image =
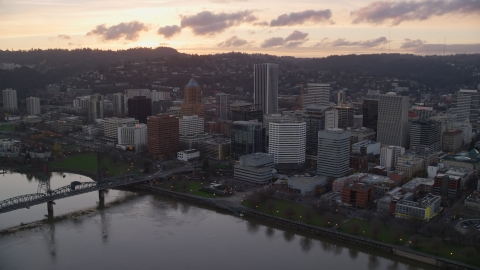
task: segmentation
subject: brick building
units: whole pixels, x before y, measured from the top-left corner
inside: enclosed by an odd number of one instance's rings
[[[351,206],[362,208],[366,208],[373,203],[375,194],[375,187],[362,183],[353,183],[343,187],[342,194],[342,203],[346,205]]]
[[[147,116],[147,133],[148,151],[156,158],[160,158],[168,156],[176,156],[179,144],[179,118],[166,114],[161,114],[154,116]]]

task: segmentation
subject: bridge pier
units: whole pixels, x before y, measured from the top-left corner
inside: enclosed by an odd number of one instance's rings
[[[48,201],[47,204],[48,215],[48,219],[53,219],[54,215],[53,205],[56,204],[52,201]]]
[[[99,205],[103,206],[105,201],[105,190],[101,190],[97,191],[99,192]]]

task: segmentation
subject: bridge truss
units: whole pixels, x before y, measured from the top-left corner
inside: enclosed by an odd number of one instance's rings
[[[139,183],[147,181],[143,176],[135,175],[123,175],[105,179],[100,182],[73,182],[69,185],[44,193],[40,193],[30,194],[14,197],[0,202],[0,214],[24,208],[28,208],[32,206],[64,198],[95,191],[123,186],[125,185]]]

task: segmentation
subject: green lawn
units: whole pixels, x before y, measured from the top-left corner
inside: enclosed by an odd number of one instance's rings
[[[310,221],[306,220],[305,215],[307,208],[303,205],[299,204],[289,201],[277,199],[271,199],[273,206],[272,213],[268,206],[268,201],[259,205],[254,209],[260,212],[280,217],[285,218],[284,214],[286,209],[290,207],[294,209],[295,213],[291,218],[292,220],[297,221],[304,222],[311,225],[322,227],[330,227],[335,226],[335,222],[332,220],[330,223],[325,216],[313,212],[313,214]],[[247,200],[242,201],[242,205],[249,207]]]
[[[57,158],[50,164],[51,168],[61,169],[62,168],[68,168],[87,171],[89,172],[96,173],[97,171],[97,158],[96,153],[84,153],[72,156],[68,156],[64,158]],[[138,173],[138,169],[136,172],[129,166],[126,163],[120,162],[116,165],[112,164],[108,159],[104,157],[104,166],[107,168],[109,176],[114,176],[120,174]]]
[[[453,260],[458,261],[478,267],[480,267],[480,254],[477,248],[477,253],[473,256],[468,257],[462,254],[462,249],[466,247],[466,245],[461,245],[454,243],[449,243],[451,242],[441,244],[438,251],[433,251],[431,247],[432,246],[431,242],[433,238],[423,238],[418,245],[414,246],[411,245],[411,248],[422,252],[442,257]]]
[[[372,227],[371,223],[366,220],[356,219],[354,218],[343,224],[338,228],[338,231],[349,234],[355,235],[359,235],[370,238],[374,240],[390,244],[403,244],[414,235],[411,230],[403,230],[385,225],[381,224],[379,232],[375,238],[372,232]],[[355,234],[353,227],[355,223],[359,225],[358,233]]]
[[[14,131],[15,125],[1,125],[0,127],[0,131]]]

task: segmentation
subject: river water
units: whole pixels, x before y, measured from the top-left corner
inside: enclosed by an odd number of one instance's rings
[[[110,190],[106,196],[107,207],[79,217],[62,219],[33,229],[20,231],[7,235],[0,236],[0,270],[27,269],[227,269],[329,269],[359,269],[397,270],[406,269],[436,269],[413,261],[327,239],[314,238],[283,228],[253,220],[238,217],[201,206],[156,195],[124,191]],[[18,174],[7,174],[0,178],[0,200],[23,194],[35,193],[38,185],[37,179]],[[0,215],[0,229],[43,219],[46,212],[46,204]],[[88,208],[96,208],[98,201],[98,193],[91,193],[56,201],[55,215],[61,215]],[[59,174],[53,173],[51,180],[52,189],[66,185],[73,181],[87,181],[92,179],[74,174]]]

